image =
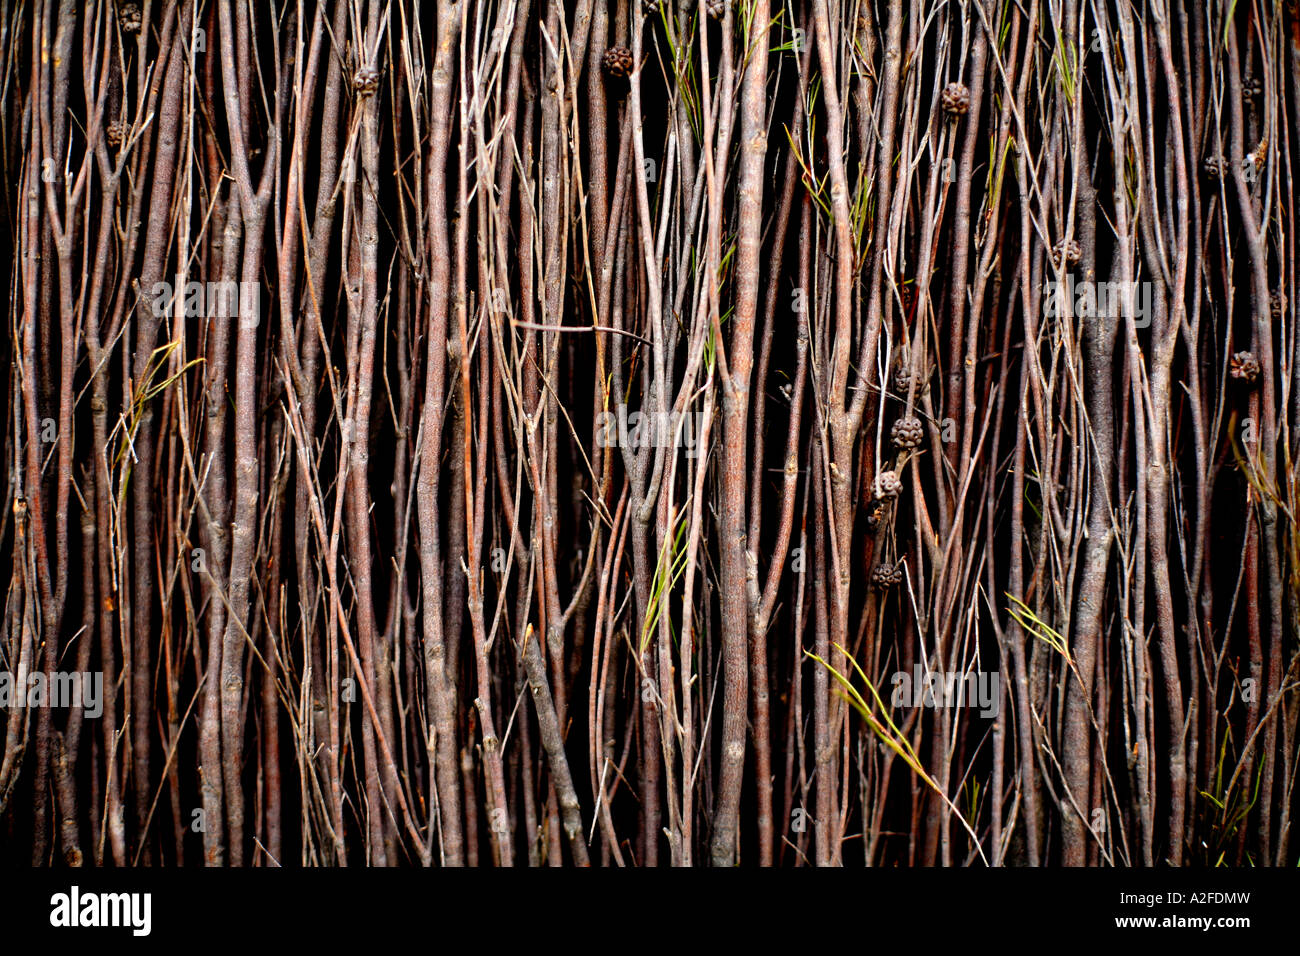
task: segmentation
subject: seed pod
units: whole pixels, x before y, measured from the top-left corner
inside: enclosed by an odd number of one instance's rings
[[[1247,100],[1257,99],[1263,96],[1264,90],[1263,76],[1247,73],[1243,76],[1242,83],[1242,89],[1243,97]]]
[[[730,0],[709,0],[706,6],[707,13],[712,19],[719,20],[723,19],[727,10],[730,5]]]
[[[901,482],[896,472],[892,470],[884,470],[877,474],[873,482],[873,492],[876,499],[893,499],[897,497],[901,489]]]
[[[899,350],[893,366],[891,377],[891,385],[895,396],[901,400],[905,400],[908,394],[909,388],[913,383],[918,394],[923,387],[928,377],[926,373],[918,370],[914,373],[911,364],[910,354],[907,347]]]
[[[1063,266],[1068,267],[1076,264],[1080,261],[1082,251],[1079,242],[1073,239],[1064,239],[1057,243],[1052,252],[1052,259],[1058,268]]]
[[[943,110],[951,116],[958,116],[967,114],[971,104],[971,97],[969,89],[961,83],[953,82],[946,85],[941,94],[941,103]]]
[[[354,74],[354,88],[358,97],[365,97],[373,95],[377,92],[379,84],[379,74],[374,68],[362,67]]]
[[[121,147],[124,140],[125,134],[125,124],[121,121],[112,121],[105,129],[105,139],[109,147],[115,150]]]
[[[1229,367],[1230,375],[1249,384],[1253,383],[1260,377],[1261,367],[1257,359],[1248,351],[1242,351],[1234,354],[1230,360]]]
[[[644,15],[651,16],[658,12],[660,5],[659,0],[642,0],[642,8]]]
[[[631,51],[627,47],[613,46],[606,50],[602,59],[602,66],[607,76],[617,79],[627,78],[633,70],[634,62]]]
[[[119,24],[123,32],[127,34],[138,34],[142,27],[142,16],[140,6],[133,0],[129,0],[118,5],[118,14]]]
[[[872,572],[872,582],[879,590],[885,590],[901,584],[903,576],[901,564],[893,564],[883,560]]]
[[[1203,169],[1204,173],[1209,180],[1217,182],[1221,179],[1225,168],[1225,164],[1222,156],[1208,156],[1203,162]]]
[[[923,436],[923,425],[919,418],[912,416],[907,416],[896,421],[891,430],[891,438],[895,447],[901,450],[913,449],[921,444]]]

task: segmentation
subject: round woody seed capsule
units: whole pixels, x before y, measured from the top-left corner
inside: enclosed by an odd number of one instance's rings
[[[125,124],[120,121],[113,121],[105,129],[105,139],[110,148],[116,149],[120,147],[124,139],[125,131]]]
[[[901,566],[882,561],[872,572],[872,582],[878,588],[883,590],[899,585],[902,580],[902,573]]]
[[[903,450],[916,448],[921,444],[923,436],[923,425],[919,418],[911,416],[901,418],[895,422],[891,430],[891,438],[895,447]]]
[[[1222,157],[1215,156],[1205,157],[1203,164],[1203,170],[1207,178],[1212,181],[1218,181],[1222,178],[1224,167],[1224,162]]]
[[[119,5],[118,10],[119,23],[123,32],[129,34],[135,34],[140,32],[142,24],[142,15],[138,3],[128,1]]]
[[[1078,263],[1081,258],[1081,247],[1078,241],[1073,239],[1062,239],[1053,249],[1053,260],[1059,266],[1071,266]]]
[[[893,366],[891,376],[891,385],[896,397],[902,400],[906,399],[910,387],[914,384],[918,394],[926,382],[927,376],[924,372],[918,370],[914,374],[909,355],[904,349],[899,354]]]
[[[364,97],[372,95],[378,90],[379,80],[379,73],[372,68],[361,67],[354,76],[354,87],[358,96]]]
[[[631,51],[627,47],[615,46],[607,49],[602,57],[602,66],[605,72],[609,77],[619,79],[626,78],[632,71],[634,63]]]
[[[706,6],[707,13],[712,19],[719,20],[723,19],[727,10],[730,5],[730,0],[709,0]]]
[[[1234,378],[1241,380],[1247,383],[1252,383],[1257,380],[1261,372],[1260,364],[1250,351],[1242,351],[1234,354],[1230,361],[1230,375]]]
[[[878,499],[892,499],[897,497],[901,489],[901,482],[896,472],[892,470],[883,470],[873,480],[873,488],[874,496]]]
[[[1264,90],[1263,77],[1254,74],[1248,73],[1243,76],[1242,83],[1242,88],[1243,96],[1248,100],[1262,97]]]
[[[969,89],[961,83],[954,82],[946,85],[941,94],[941,104],[944,111],[953,117],[967,114],[970,108],[971,98]]]

